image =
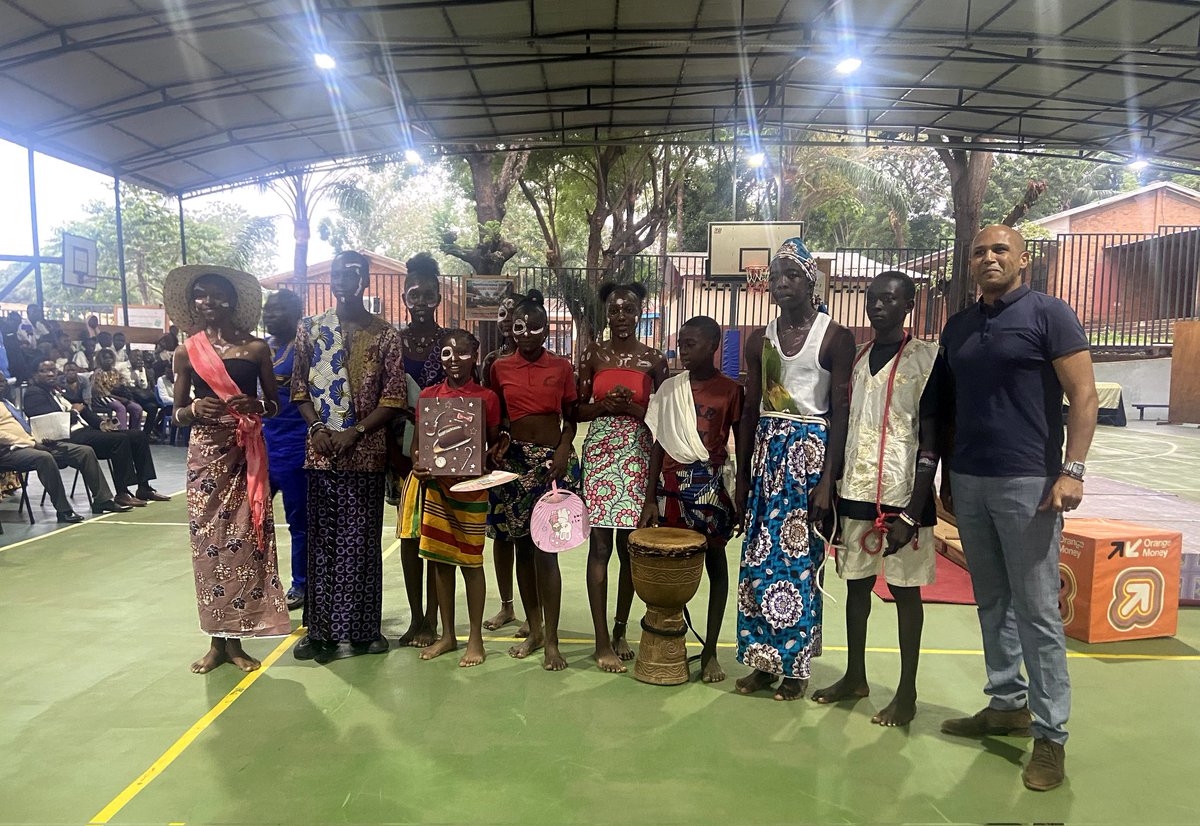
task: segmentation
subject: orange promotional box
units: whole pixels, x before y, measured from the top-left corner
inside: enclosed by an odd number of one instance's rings
[[[1162,530],[1117,520],[1070,518],[1065,520],[1060,547],[1060,607],[1067,635],[1088,643],[1170,636],[1176,633],[1183,534],[1176,531]]]

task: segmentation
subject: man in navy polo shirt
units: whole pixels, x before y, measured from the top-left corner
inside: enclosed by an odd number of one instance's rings
[[[1070,696],[1065,639],[1059,608],[1059,544],[1063,512],[1077,508],[1083,496],[1084,461],[1096,426],[1097,402],[1088,339],[1072,309],[1059,299],[1029,290],[1020,278],[1030,259],[1022,235],[1008,226],[988,226],[973,239],[969,270],[982,293],[981,301],[949,318],[941,337],[954,403],[953,449],[942,491],[943,502],[955,513],[974,588],[983,638],[989,706],[972,717],[944,721],[941,731],[957,736],[1034,735],[1034,752],[1022,775],[1027,788],[1042,791],[1063,783]],[[1066,424],[1065,460],[1062,402],[1064,391],[1070,403]],[[1024,660],[1028,681],[1020,672]]]

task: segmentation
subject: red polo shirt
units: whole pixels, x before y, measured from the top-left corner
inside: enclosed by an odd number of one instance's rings
[[[559,414],[564,404],[578,399],[574,370],[570,361],[543,350],[539,357],[531,362],[518,352],[495,361],[492,367],[491,385],[496,388],[504,400],[510,421],[515,421],[528,415]]]

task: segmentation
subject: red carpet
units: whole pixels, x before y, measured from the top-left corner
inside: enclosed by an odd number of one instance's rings
[[[969,572],[939,554],[935,554],[936,562],[936,578],[933,584],[922,588],[922,600],[927,603],[937,603],[971,605],[975,604]],[[873,592],[886,602],[893,601],[883,577],[878,577]]]

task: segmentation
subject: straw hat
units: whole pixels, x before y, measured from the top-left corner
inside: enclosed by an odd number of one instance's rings
[[[262,311],[262,286],[255,277],[245,272],[224,266],[195,264],[178,267],[169,272],[165,280],[163,290],[163,303],[169,319],[190,333],[203,326],[203,320],[199,314],[192,297],[192,285],[203,275],[212,274],[220,276],[229,281],[236,293],[237,302],[232,321],[234,328],[245,331],[256,330]]]

